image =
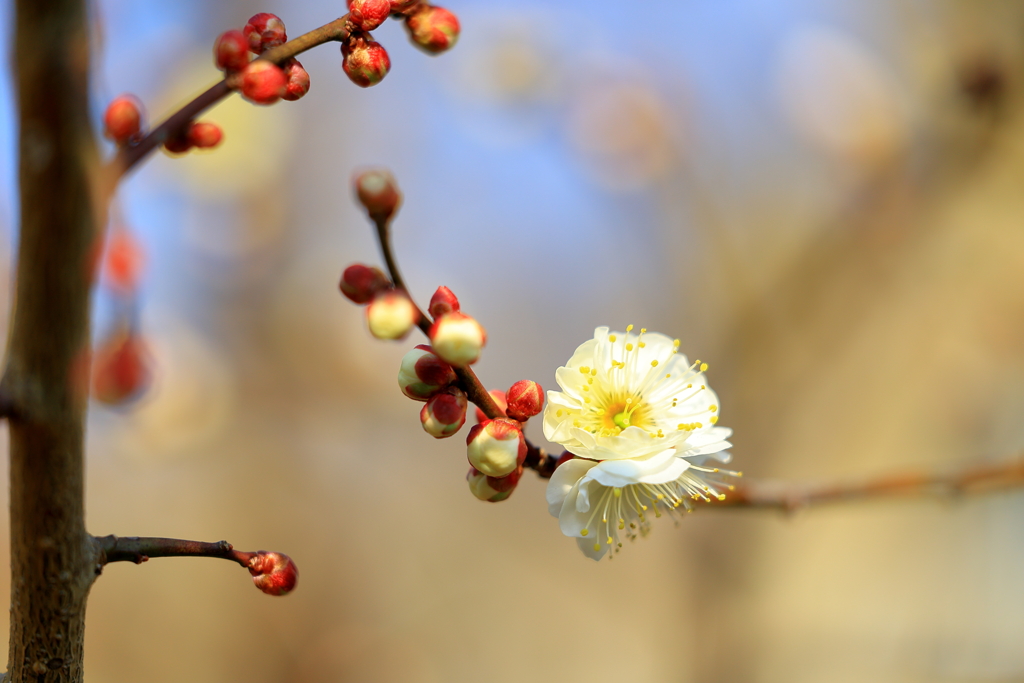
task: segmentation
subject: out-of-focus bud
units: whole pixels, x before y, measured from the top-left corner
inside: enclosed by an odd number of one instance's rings
[[[378,339],[395,340],[405,337],[417,322],[419,316],[415,306],[406,294],[402,290],[393,289],[380,292],[374,296],[367,308],[367,320],[369,329],[372,335]]]
[[[436,319],[430,329],[429,334],[434,351],[444,360],[455,366],[465,366],[474,363],[479,359],[481,351],[486,342],[486,334],[484,329],[475,319],[460,312],[451,312]]]
[[[391,0],[389,1],[391,12],[396,13],[404,14],[417,7],[422,4],[422,0]]]
[[[287,79],[286,90],[283,99],[290,101],[298,100],[308,92],[310,87],[310,78],[308,73],[303,67],[299,61],[295,59],[291,59],[283,66],[283,70]]]
[[[490,390],[488,393],[502,412],[504,415],[507,408],[506,393],[500,390]],[[475,411],[475,415],[477,423],[481,423],[489,419],[483,411],[478,406]]]
[[[503,478],[496,478],[485,475],[474,467],[470,468],[466,478],[473,495],[480,500],[491,502],[499,502],[508,498],[516,487],[523,472],[523,467],[519,466],[510,474]]]
[[[390,69],[390,58],[383,46],[374,41],[360,37],[342,45],[343,63],[343,70],[353,83],[362,87],[369,87],[377,84],[386,76]]]
[[[193,148],[193,143],[189,135],[190,124],[187,128],[169,136],[163,143],[164,150],[170,154],[175,156],[184,154]]]
[[[203,149],[213,148],[220,144],[223,138],[223,132],[221,128],[215,124],[203,122],[191,124],[188,131],[188,139],[191,144],[198,148]]]
[[[544,393],[541,385],[529,380],[521,380],[512,385],[506,395],[507,401],[506,414],[513,419],[523,422],[540,413],[544,404]]]
[[[391,173],[385,169],[372,169],[355,174],[353,182],[358,199],[372,219],[376,221],[385,221],[391,218],[401,204],[402,196]]]
[[[290,557],[281,553],[265,551],[258,551],[249,559],[247,567],[253,577],[253,581],[257,588],[267,594],[277,596],[285,595],[292,591],[297,584],[298,574],[297,567]]]
[[[122,95],[111,101],[106,110],[104,116],[105,136],[119,144],[125,144],[140,134],[142,123],[142,106],[134,96],[128,95]]]
[[[575,458],[576,456],[568,451],[564,451],[558,459],[556,463],[555,468],[556,469],[564,463]]]
[[[485,475],[500,478],[509,475],[524,462],[527,452],[525,441],[519,422],[506,418],[498,418],[483,422],[473,427],[467,436],[468,456],[470,464]]]
[[[340,291],[349,299],[357,304],[366,304],[380,291],[390,287],[390,282],[384,273],[377,268],[359,264],[353,264],[346,268],[339,284]]]
[[[106,283],[115,290],[124,295],[131,294],[137,287],[142,273],[144,258],[141,247],[130,230],[123,228],[115,228],[110,231],[105,250],[105,256],[103,262],[103,276]]]
[[[422,344],[416,346],[403,357],[398,376],[398,380],[401,390],[406,396],[415,400],[425,401],[441,391],[456,380],[456,376],[450,365],[444,362],[433,353],[430,346]]]
[[[458,299],[450,289],[442,285],[436,290],[431,299],[429,304],[428,311],[431,317],[436,318],[451,312],[457,312],[461,309]]]
[[[129,331],[121,330],[116,332],[96,350],[93,365],[93,396],[100,402],[110,405],[120,405],[136,399],[148,388],[151,379],[150,360],[148,350],[140,337]]]
[[[217,67],[222,70],[231,72],[243,70],[249,63],[249,46],[247,37],[239,30],[230,30],[221,34],[216,41],[214,47],[214,60]]]
[[[424,430],[435,438],[446,438],[455,434],[465,422],[468,402],[466,395],[460,388],[450,386],[429,399],[420,411],[420,420]]]
[[[424,4],[418,9],[406,17],[406,25],[411,41],[425,52],[432,54],[437,54],[445,51],[454,46],[458,39],[460,31],[459,21],[454,14],[443,8]]]
[[[283,97],[286,92],[288,80],[281,68],[265,60],[256,60],[249,63],[241,73],[240,91],[243,97],[256,104],[265,105],[273,104]]]
[[[348,0],[349,18],[357,28],[367,32],[379,27],[389,16],[391,11],[391,0]]]
[[[265,51],[285,43],[287,39],[284,22],[276,15],[269,13],[258,13],[249,19],[242,32],[247,40],[249,50],[257,55]]]

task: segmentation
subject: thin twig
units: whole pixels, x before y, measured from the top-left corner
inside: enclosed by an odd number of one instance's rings
[[[94,542],[100,551],[100,565],[116,562],[127,561],[139,564],[153,557],[209,557],[230,560],[246,568],[254,553],[236,551],[228,541],[220,541],[215,543],[156,537],[121,537],[110,535],[103,537],[93,537]]]
[[[1013,459],[991,464],[973,465],[951,473],[908,472],[881,476],[856,482],[840,482],[823,485],[797,485],[778,482],[749,482],[739,486],[722,501],[711,503],[713,507],[735,507],[761,509],[774,509],[789,513],[808,507],[834,503],[889,498],[930,497],[947,498],[1012,489],[1024,486],[1024,457],[1019,456]]]

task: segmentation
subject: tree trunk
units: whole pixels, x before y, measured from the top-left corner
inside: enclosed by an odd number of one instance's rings
[[[11,620],[8,682],[82,681],[85,603],[96,572],[98,553],[84,527],[83,484],[83,433],[88,381],[89,299],[93,250],[97,235],[92,182],[96,167],[96,150],[89,119],[89,47],[85,0],[17,0],[14,56],[20,120],[19,167],[21,220],[20,224],[17,285],[8,359],[2,386],[10,421]]]

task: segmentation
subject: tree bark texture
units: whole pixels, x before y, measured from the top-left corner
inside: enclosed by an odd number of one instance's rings
[[[85,603],[96,572],[98,551],[85,530],[83,494],[83,435],[88,382],[89,302],[92,263],[98,231],[91,181],[98,165],[89,116],[89,61],[88,20],[85,0],[16,0],[14,57],[20,124],[19,138],[20,224],[16,294],[7,364],[2,385],[13,414],[10,419],[11,620],[8,683],[82,681]]]

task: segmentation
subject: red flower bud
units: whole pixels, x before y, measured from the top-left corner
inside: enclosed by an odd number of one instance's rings
[[[297,584],[298,572],[297,567],[290,557],[281,553],[264,551],[255,552],[246,565],[253,578],[253,582],[258,589],[270,595],[280,596],[291,592]]]
[[[188,131],[188,139],[191,144],[198,148],[203,149],[213,148],[220,144],[223,138],[223,132],[221,128],[215,124],[203,122],[191,124]]]
[[[377,84],[386,76],[390,69],[390,59],[387,52],[382,45],[374,41],[359,37],[348,43],[342,45],[343,63],[343,70],[353,83],[362,87],[369,87]]]
[[[434,354],[430,346],[421,344],[417,346],[403,357],[398,377],[399,384],[402,391],[406,396],[415,400],[425,401],[442,391],[456,380],[456,376],[451,366],[443,361]]]
[[[466,477],[471,493],[480,500],[491,502],[499,502],[508,498],[517,484],[522,472],[522,467],[517,468],[513,473],[504,478],[498,479],[486,475],[471,467]]]
[[[390,0],[390,4],[391,12],[403,14],[407,13],[422,4],[422,0]]]
[[[183,130],[171,135],[164,141],[163,146],[164,150],[173,156],[183,155],[192,149],[193,143],[189,135],[190,124]]]
[[[385,274],[377,268],[359,264],[353,264],[345,269],[339,284],[340,291],[349,299],[357,304],[366,304],[380,291],[390,287],[390,282]]]
[[[427,53],[436,54],[443,52],[454,46],[459,37],[460,27],[457,17],[449,11],[443,8],[425,4],[420,8],[406,17],[406,27],[412,42]]]
[[[358,199],[373,220],[378,221],[386,221],[395,213],[401,204],[402,196],[394,178],[387,169],[372,169],[353,175],[353,183]]]
[[[486,333],[482,326],[473,318],[460,312],[450,312],[436,319],[430,329],[429,334],[434,351],[444,360],[455,366],[461,367],[473,364],[479,359],[481,351],[486,342]]]
[[[465,393],[459,388],[450,386],[428,400],[421,410],[420,415],[420,421],[425,431],[432,436],[439,439],[449,437],[455,434],[465,422],[468,402]]]
[[[544,393],[541,385],[529,380],[521,380],[512,385],[506,395],[507,399],[507,405],[506,412],[508,416],[521,422],[525,421],[541,412],[544,404]]]
[[[243,97],[256,104],[269,105],[278,101],[286,92],[288,80],[281,68],[265,60],[256,60],[249,63],[241,73],[241,79],[240,90]]]
[[[310,78],[308,73],[303,67],[299,61],[295,59],[291,59],[282,67],[287,79],[286,91],[282,98],[289,101],[298,100],[308,92],[310,87]]]
[[[213,51],[215,64],[219,69],[231,72],[239,71],[249,64],[249,46],[247,37],[239,30],[229,30],[220,35],[215,43]]]
[[[489,390],[489,394],[503,414],[504,415],[507,408],[506,393],[500,390]],[[479,407],[475,409],[475,414],[477,423],[483,422],[489,419],[483,411]]]
[[[247,40],[249,50],[257,55],[265,51],[282,44],[287,41],[286,31],[284,23],[280,18],[273,14],[267,13],[258,13],[249,19],[242,31]]]
[[[105,249],[105,257],[103,263],[103,275],[108,285],[122,294],[128,294],[136,290],[141,275],[144,258],[141,248],[137,240],[129,230],[124,228],[111,229]]]
[[[417,322],[419,317],[418,312],[415,306],[403,291],[394,289],[379,292],[373,298],[367,307],[367,322],[371,334],[378,339],[396,340],[405,337]]]
[[[514,420],[505,417],[485,421],[473,427],[467,436],[468,456],[471,465],[485,475],[501,478],[509,475],[526,460],[527,448],[520,424]]]
[[[555,468],[556,469],[564,463],[575,458],[576,456],[568,451],[564,451],[558,459],[556,463]]]
[[[122,95],[111,101],[106,110],[104,116],[105,136],[119,144],[124,144],[131,141],[140,134],[142,123],[142,106],[134,96],[128,95]]]
[[[391,0],[348,0],[349,18],[357,28],[367,32],[379,27],[389,16],[391,11]]]
[[[138,398],[148,388],[151,379],[150,358],[145,345],[141,339],[130,331],[118,330],[96,350],[93,366],[93,395],[98,401],[110,405],[120,405]]]
[[[459,301],[449,288],[441,286],[434,293],[430,301],[428,309],[429,313],[433,318],[437,318],[447,313],[460,311],[460,306]]]

